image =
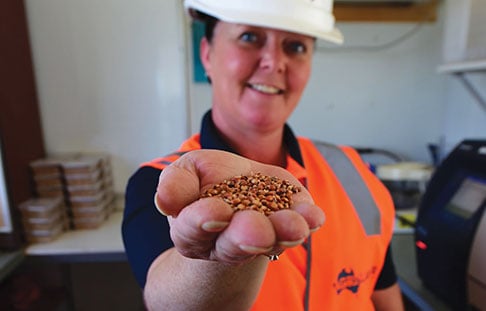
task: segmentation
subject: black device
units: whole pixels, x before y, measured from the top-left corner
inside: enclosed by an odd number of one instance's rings
[[[467,268],[473,238],[486,205],[486,140],[464,140],[451,152],[435,171],[422,198],[417,217],[415,232],[416,254],[418,274],[425,287],[435,294],[455,310],[469,310],[467,303]]]

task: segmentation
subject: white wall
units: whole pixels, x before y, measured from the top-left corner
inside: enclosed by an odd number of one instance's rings
[[[112,155],[116,192],[123,192],[128,177],[140,163],[172,151],[187,135],[184,31],[181,21],[181,0],[102,0],[27,0],[26,4],[46,147],[49,153],[76,151],[103,151]]]
[[[450,76],[447,81],[447,88],[446,93],[447,99],[445,103],[446,107],[446,118],[443,127],[444,139],[443,143],[444,151],[448,152],[460,142],[464,139],[486,139],[486,106],[481,106],[471,93],[468,92],[466,87],[462,83],[460,79]],[[479,93],[483,100],[486,100],[486,72],[474,72],[465,74],[465,78],[469,81],[475,90]]]
[[[464,77],[474,89],[473,93],[468,91],[468,87],[463,84],[462,80],[452,75],[448,75],[446,93],[446,117],[443,127],[444,137],[443,144],[445,153],[449,151],[462,140],[466,138],[475,138],[486,139],[486,35],[486,28],[484,22],[484,16],[486,12],[486,2],[478,0],[465,0],[461,1],[447,0],[445,8],[445,17],[447,21],[444,28],[443,53],[444,64],[448,65],[452,64],[458,67],[465,62],[472,62],[483,63],[481,71],[468,72],[464,73]],[[474,92],[478,92],[480,99],[475,99]]]
[[[192,132],[198,132],[200,117],[210,105],[211,99],[209,85],[190,83],[190,62],[186,62],[188,52],[188,26],[184,23],[180,0],[103,0],[26,0],[46,148],[51,153],[69,151],[106,151],[113,157],[116,192],[123,192],[127,179],[140,163],[171,151]],[[437,74],[436,68],[441,63],[442,33],[442,9],[439,22],[426,24],[407,40],[392,48],[374,52],[327,51],[315,53],[313,75],[301,103],[290,122],[297,134],[337,143],[385,148],[414,160],[430,161],[426,143],[440,143],[445,132],[451,142],[484,130],[485,117],[458,82],[447,76]],[[346,38],[346,46],[379,45],[394,39],[414,28],[416,24],[372,23],[340,23],[340,27]],[[479,78],[480,85],[484,90],[485,78]]]

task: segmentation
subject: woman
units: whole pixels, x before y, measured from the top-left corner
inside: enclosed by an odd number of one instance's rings
[[[176,153],[144,164],[131,178],[127,187],[123,235],[129,261],[144,291],[147,307],[152,310],[370,310],[403,310],[401,298],[389,251],[393,222],[393,208],[389,194],[361,161],[353,149],[330,147],[325,150],[332,156],[326,157],[306,138],[296,138],[286,122],[298,103],[310,76],[313,51],[316,37],[338,43],[343,39],[335,28],[331,12],[332,0],[241,1],[185,0],[185,6],[192,15],[206,22],[206,34],[200,45],[200,56],[213,90],[212,109],[204,117],[200,133],[188,139]],[[199,199],[200,193],[210,185],[236,175],[246,174],[258,172],[288,180],[295,185],[303,185],[302,191],[295,195],[291,209],[279,211],[267,217],[255,211],[234,211],[222,200],[214,198]],[[338,159],[339,167],[347,167],[359,180],[366,193],[356,196],[333,169],[333,159]]]

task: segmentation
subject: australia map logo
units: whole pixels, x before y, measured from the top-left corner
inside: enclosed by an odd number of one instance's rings
[[[342,269],[338,275],[337,280],[333,285],[337,292],[339,294],[346,289],[355,294],[357,293],[361,284],[367,280],[376,273],[376,267],[372,267],[368,272],[356,274],[353,269]]]

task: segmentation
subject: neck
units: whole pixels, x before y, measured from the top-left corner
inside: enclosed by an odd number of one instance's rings
[[[284,167],[286,166],[286,160],[287,152],[283,142],[284,125],[271,129],[269,128],[265,130],[258,128],[244,127],[233,120],[228,121],[227,118],[222,118],[213,108],[212,119],[219,133],[232,148],[237,153],[249,159],[263,163]]]
[[[286,166],[286,160],[287,152],[285,147],[283,144],[283,127],[281,130],[264,134],[246,131],[236,131],[232,132],[228,131],[223,131],[218,128],[220,133],[235,152],[249,159],[263,163],[284,167]]]
[[[245,135],[239,139],[235,140],[231,139],[231,145],[239,154],[245,157],[262,163],[274,165],[282,167],[286,167],[286,150],[282,142],[282,134],[280,133],[277,135],[271,135],[263,137],[259,135],[254,135],[257,137],[252,137],[252,135]]]

